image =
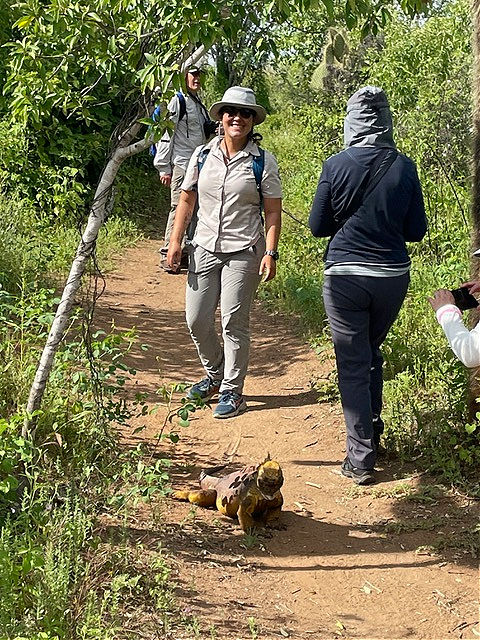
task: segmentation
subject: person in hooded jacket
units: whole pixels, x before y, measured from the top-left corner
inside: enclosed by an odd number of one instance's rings
[[[384,427],[381,417],[383,377],[383,360],[380,348],[398,314],[408,289],[410,264],[405,242],[418,242],[425,236],[427,225],[421,188],[414,162],[396,150],[390,108],[384,91],[379,87],[366,86],[354,93],[348,101],[344,129],[345,150],[327,159],[322,170],[309,219],[311,233],[317,237],[331,237],[325,254],[324,303],[330,326],[336,355],[339,388],[347,432],[347,454],[340,471],[358,485],[375,482],[374,469],[380,438]]]

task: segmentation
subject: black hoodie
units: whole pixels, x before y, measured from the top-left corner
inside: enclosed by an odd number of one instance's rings
[[[355,93],[347,103],[347,116],[345,120],[345,150],[327,159],[323,167],[309,219],[309,225],[314,236],[319,237],[333,236],[326,255],[327,266],[344,263],[399,268],[409,267],[410,262],[406,248],[405,241],[419,241],[424,237],[427,227],[422,193],[414,162],[400,153],[376,187],[357,208],[350,212],[351,205],[372,164],[385,147],[395,148],[392,135],[391,115],[384,92],[376,87],[365,87]],[[339,230],[339,222],[347,211],[352,214]]]

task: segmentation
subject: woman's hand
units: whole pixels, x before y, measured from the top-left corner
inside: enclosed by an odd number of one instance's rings
[[[272,256],[267,255],[262,258],[259,270],[259,275],[263,276],[262,281],[266,282],[274,278],[276,274],[276,262]]]
[[[454,298],[452,294],[449,290],[443,289],[438,289],[433,295],[433,297],[429,297],[428,300],[432,307],[435,312],[441,307],[447,304],[455,304]]]
[[[170,239],[169,246],[166,259],[168,267],[174,271],[178,270],[180,266],[182,251],[181,245],[178,241]]]
[[[471,294],[480,292],[480,281],[469,281],[462,284],[462,287],[466,287],[469,289],[469,293]]]

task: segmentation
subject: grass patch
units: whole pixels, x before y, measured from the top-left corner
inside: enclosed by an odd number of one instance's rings
[[[422,504],[431,504],[435,503],[444,496],[447,490],[440,485],[429,485],[413,486],[407,482],[401,482],[392,486],[376,487],[362,487],[356,485],[348,488],[345,493],[345,496],[350,499],[357,499],[366,496],[374,498],[386,498],[400,500],[405,500]]]

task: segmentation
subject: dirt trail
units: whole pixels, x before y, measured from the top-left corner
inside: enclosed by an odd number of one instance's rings
[[[251,362],[245,390],[249,412],[226,421],[212,419],[211,410],[199,411],[171,453],[175,461],[173,480],[176,486],[194,483],[200,468],[218,463],[225,454],[235,452],[235,464],[257,463],[269,452],[281,463],[285,476],[283,521],[287,530],[273,532],[271,537],[244,536],[235,523],[210,510],[193,510],[189,504],[164,501],[160,524],[155,525],[145,510],[139,512],[135,533],[147,547],[161,540],[169,553],[178,585],[177,598],[186,613],[197,617],[200,632],[177,632],[175,638],[313,638],[438,639],[479,637],[477,563],[461,549],[449,547],[435,556],[428,547],[456,531],[457,546],[466,539],[459,531],[472,526],[478,516],[478,505],[435,486],[432,479],[391,462],[380,468],[377,486],[361,491],[337,472],[344,455],[344,425],[338,404],[318,404],[308,381],[326,367],[292,330],[292,321],[270,313],[257,302],[253,313]],[[163,382],[196,380],[203,375],[183,319],[185,275],[172,276],[158,272],[157,242],[147,241],[125,253],[117,271],[108,277],[106,293],[99,302],[99,322],[114,319],[117,328],[137,327],[140,342],[150,345],[148,352],[137,348],[132,357],[138,372],[136,387],[147,392],[152,403],[157,402],[156,390]],[[147,437],[157,434],[161,419],[158,414],[147,417]],[[411,487],[415,488],[417,500],[406,499]]]

